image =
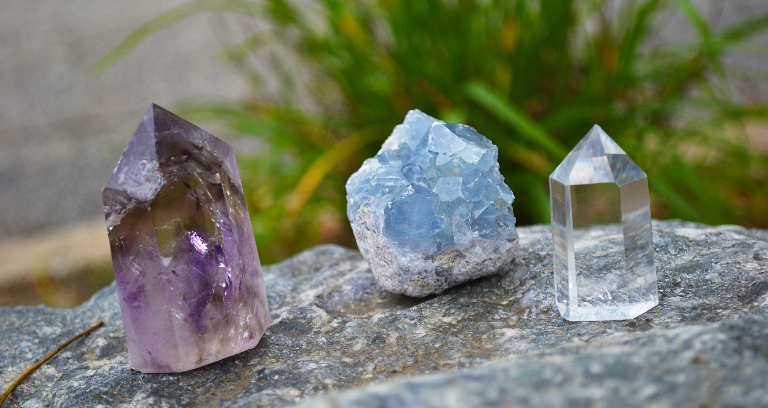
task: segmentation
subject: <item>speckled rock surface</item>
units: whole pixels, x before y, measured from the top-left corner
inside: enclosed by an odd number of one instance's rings
[[[461,285],[437,296],[417,300],[383,291],[358,253],[334,246],[319,247],[264,270],[273,322],[257,348],[184,374],[141,374],[130,369],[114,286],[105,289],[84,305],[70,311],[41,308],[0,308],[0,384],[4,385],[62,341],[102,319],[108,325],[69,347],[29,378],[10,397],[8,406],[174,406],[279,407],[287,406],[322,407],[617,406],[768,406],[768,232],[731,226],[711,227],[675,222],[654,222],[656,260],[661,304],[632,321],[570,323],[562,319],[553,305],[551,238],[549,226],[519,227],[520,252],[508,272]]]
[[[420,408],[507,407],[533,406],[538,407],[712,407],[717,406],[740,407],[768,407],[766,384],[768,374],[768,320],[744,318],[707,326],[696,325],[683,328],[658,330],[631,336],[597,340],[588,345],[570,345],[557,350],[512,357],[486,365],[448,374],[436,374],[367,388],[301,404],[301,408],[378,407]]]

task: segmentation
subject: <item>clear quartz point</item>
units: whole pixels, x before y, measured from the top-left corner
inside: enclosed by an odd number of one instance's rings
[[[554,252],[554,270],[555,301],[562,318],[573,321],[595,321],[633,319],[658,304],[658,293],[653,250],[649,194],[647,176],[599,126],[595,125],[550,176],[550,191]]]

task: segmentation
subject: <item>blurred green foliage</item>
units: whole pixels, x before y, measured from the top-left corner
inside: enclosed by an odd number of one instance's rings
[[[514,206],[519,225],[549,222],[548,175],[595,122],[601,125],[649,175],[654,218],[674,217],[711,224],[732,223],[768,227],[768,186],[766,182],[766,154],[751,147],[742,127],[746,121],[768,119],[766,105],[746,106],[732,101],[726,79],[743,71],[725,66],[722,56],[730,50],[766,49],[749,39],[768,28],[768,15],[715,31],[690,1],[631,1],[507,0],[339,0],[291,1],[197,0],[165,13],[141,26],[93,67],[102,73],[150,35],[168,25],[198,12],[230,12],[267,22],[269,27],[240,43],[223,49],[226,60],[249,80],[252,96],[249,100],[194,106],[180,112],[193,122],[220,121],[238,133],[262,139],[258,153],[238,159],[263,263],[270,263],[323,241],[355,245],[345,215],[345,181],[367,157],[372,156],[409,109],[417,108],[444,121],[468,123],[499,146],[501,171],[517,197]],[[655,36],[673,16],[683,16],[695,33],[688,40],[664,45]],[[265,71],[253,59],[267,59],[270,68]]]

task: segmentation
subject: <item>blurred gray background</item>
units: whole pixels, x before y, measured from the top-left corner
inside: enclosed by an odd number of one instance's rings
[[[170,108],[184,99],[203,96],[214,99],[239,97],[245,85],[238,75],[217,58],[216,51],[220,45],[211,27],[212,16],[200,15],[176,24],[152,37],[100,78],[92,74],[89,67],[141,24],[178,4],[184,0],[158,1],[42,1],[4,0],[0,12],[0,180],[0,237],[23,235],[99,216],[101,210],[100,187],[151,101]]]

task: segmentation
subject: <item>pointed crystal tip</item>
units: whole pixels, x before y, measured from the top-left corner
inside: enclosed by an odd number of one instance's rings
[[[572,185],[615,182],[623,185],[646,177],[645,173],[633,162],[622,148],[598,125],[594,126],[576,146],[556,169],[550,177],[566,185]]]

